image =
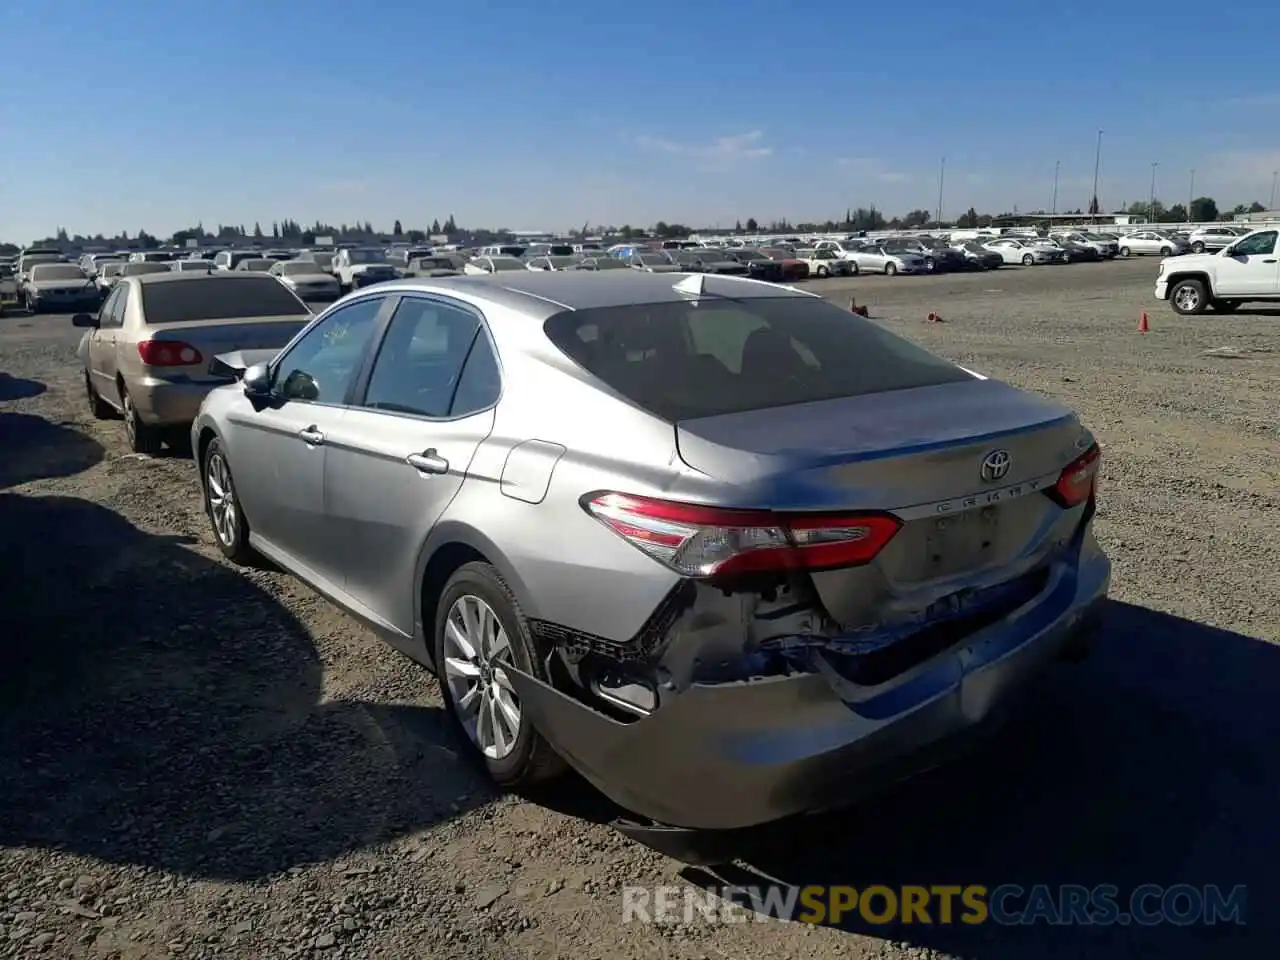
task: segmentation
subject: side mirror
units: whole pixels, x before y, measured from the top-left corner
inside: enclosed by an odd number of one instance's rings
[[[99,325],[97,317],[91,314],[85,313],[77,313],[72,318],[72,326],[80,328],[97,328]]]
[[[242,377],[243,390],[248,397],[266,397],[270,392],[270,370],[268,364],[254,364],[246,369]]]

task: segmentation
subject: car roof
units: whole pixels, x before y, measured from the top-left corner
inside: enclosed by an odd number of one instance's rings
[[[229,272],[214,272],[206,273],[189,271],[185,272],[169,271],[136,275],[126,279],[139,284],[146,285],[165,283],[217,282],[226,283],[261,282],[260,275],[245,270],[237,274]]]
[[[511,272],[496,275],[436,278],[425,280],[410,279],[379,284],[377,289],[392,292],[454,293],[482,299],[545,319],[564,310],[578,310],[685,301],[689,295],[674,288],[681,280],[682,274],[652,274],[631,270],[558,272],[538,271]],[[814,295],[774,284],[744,278],[715,276],[704,281],[715,288],[714,294],[744,299],[810,297]]]

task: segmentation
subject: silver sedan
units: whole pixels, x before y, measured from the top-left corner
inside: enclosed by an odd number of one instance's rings
[[[880,245],[866,245],[847,252],[846,259],[854,265],[854,272],[876,272],[888,275],[903,274],[918,274],[928,272],[925,258],[917,254],[899,250],[890,250]]]
[[[191,430],[205,505],[219,550],[236,562],[261,553],[349,611],[396,647],[438,673],[448,716],[499,785],[524,787],[573,767],[618,804],[656,823],[703,829],[743,827],[847,804],[858,787],[895,778],[999,714],[1042,668],[1086,649],[1111,572],[1092,531],[1099,446],[1073,413],[1055,403],[965,370],[818,296],[737,277],[621,271],[511,271],[495,277],[398,280],[349,296],[325,311],[277,355],[244,353],[219,360],[242,381],[211,392]]]

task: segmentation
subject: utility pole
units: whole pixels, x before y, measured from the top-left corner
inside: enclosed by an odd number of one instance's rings
[[[1156,161],[1151,163],[1152,173],[1148,213],[1148,221],[1155,224],[1155,200],[1156,178],[1157,169],[1160,164]]]
[[[1098,200],[1098,185],[1100,165],[1100,154],[1103,135],[1104,131],[1099,129],[1097,133],[1097,141],[1095,155],[1095,166],[1093,182],[1093,196],[1091,202]],[[1097,215],[1095,214],[1092,221],[1096,224]],[[1100,213],[1100,201],[1098,205]]]
[[[1277,182],[1277,178],[1280,177],[1280,171],[1273,171],[1272,185],[1271,188],[1270,201],[1268,207],[1269,211],[1274,211],[1276,203]]]
[[[935,222],[940,225],[942,221],[943,195],[945,176],[945,157],[942,157],[940,164],[938,201]]]
[[[1060,160],[1055,162],[1055,168],[1053,186],[1053,193],[1051,209],[1051,215],[1056,217],[1056,208],[1058,192],[1060,165]]]
[[[1192,208],[1194,199],[1195,168],[1190,169],[1190,183],[1188,196],[1187,213],[1187,223],[1192,223]]]

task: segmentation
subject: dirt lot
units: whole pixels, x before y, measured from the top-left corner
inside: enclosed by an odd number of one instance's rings
[[[1150,298],[1154,260],[941,277],[825,281],[818,289],[868,304],[873,317],[969,367],[1063,400],[1080,410],[1106,448],[1099,535],[1115,560],[1114,596],[1102,645],[1092,660],[1053,676],[1021,722],[964,760],[846,813],[744,841],[728,883],[763,876],[794,884],[1086,883],[1248,884],[1253,908],[1246,928],[818,927],[777,922],[661,928],[621,922],[621,885],[717,882],[625,840],[602,823],[608,808],[577,783],[537,802],[495,795],[461,758],[444,724],[434,681],[282,573],[237,571],[216,559],[188,460],[126,456],[121,424],[90,420],[73,354],[79,335],[64,317],[10,317],[0,322],[0,957],[449,957],[694,958],[1259,956],[1277,943],[1275,863],[1280,862],[1280,710],[1280,436],[1280,316],[1254,313],[1181,320]],[[1151,312],[1151,333],[1136,332],[1141,310]]]

